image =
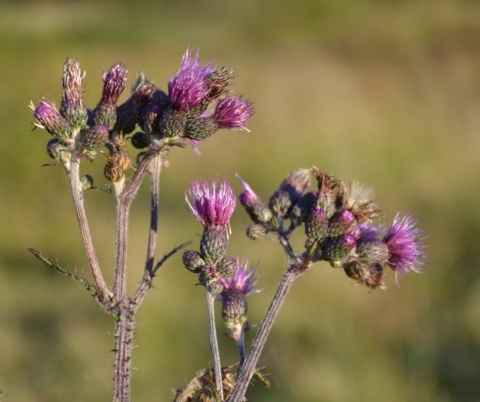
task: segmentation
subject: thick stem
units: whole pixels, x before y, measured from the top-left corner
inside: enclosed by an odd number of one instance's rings
[[[84,205],[84,192],[81,185],[80,178],[80,164],[79,160],[75,159],[71,161],[69,169],[67,170],[70,183],[74,206],[79,225],[82,238],[94,281],[96,286],[104,301],[109,301],[112,297],[112,295],[106,284],[101,271],[95,250],[90,230]]]
[[[115,344],[114,373],[113,396],[112,402],[130,402],[130,397],[133,342],[135,323],[135,317],[134,310],[128,305],[121,307],[119,316],[115,325]]]
[[[116,227],[117,235],[115,259],[114,288],[114,296],[117,302],[117,303],[125,302],[127,297],[126,284],[126,273],[127,255],[128,233],[128,221],[130,206],[131,204],[121,195],[117,197],[117,214]]]
[[[207,313],[209,329],[209,335],[214,373],[216,390],[219,396],[221,401],[223,401],[223,390],[222,381],[221,362],[219,349],[216,329],[214,308],[215,296],[212,292],[207,289]]]
[[[250,350],[244,362],[239,371],[237,379],[237,384],[233,393],[227,400],[227,402],[242,402],[252,377],[256,370],[257,364],[275,320],[286,297],[295,281],[301,273],[293,266],[289,266],[282,278],[275,295],[260,326],[257,334],[253,342]]]

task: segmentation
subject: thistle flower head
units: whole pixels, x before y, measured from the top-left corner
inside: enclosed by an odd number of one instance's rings
[[[247,182],[245,182],[237,173],[236,176],[241,182],[243,190],[239,195],[239,201],[249,215],[252,220],[256,223],[266,223],[270,222],[273,217],[273,214],[266,203],[254,192]]]
[[[188,49],[182,59],[180,70],[170,80],[168,84],[168,91],[172,104],[179,110],[187,111],[199,105],[207,96],[210,90],[207,81],[207,76],[214,71],[212,62],[203,67],[200,63],[198,50],[196,56],[191,56]]]
[[[237,342],[241,342],[244,333],[249,327],[247,319],[247,305],[246,296],[252,292],[256,283],[255,273],[254,269],[247,271],[248,262],[240,263],[232,278],[220,278],[219,283],[223,288],[220,297],[222,304],[222,316],[228,334]]]
[[[416,272],[420,272],[423,265],[421,259],[424,255],[422,245],[418,243],[422,240],[422,231],[416,227],[416,222],[411,215],[401,216],[397,214],[391,227],[388,228],[383,239],[388,249],[389,255],[387,265],[397,274],[403,274],[411,271]]]
[[[258,279],[255,274],[255,269],[247,270],[248,261],[243,262],[239,262],[238,267],[233,276],[229,278],[221,278],[219,281],[223,288],[223,293],[231,291],[237,291],[245,295],[247,295],[253,292]]]
[[[126,75],[128,71],[123,63],[116,63],[106,72],[104,73],[102,78],[104,83],[103,91],[102,96],[102,102],[103,102],[109,105],[116,105],[117,101],[124,90],[126,85]]]
[[[185,194],[186,202],[195,218],[199,221],[206,227],[224,227],[228,226],[236,204],[235,195],[229,184],[225,180],[218,183],[215,181],[207,181],[199,180],[191,183]]]
[[[60,112],[71,124],[76,129],[80,129],[86,126],[88,117],[86,109],[84,105],[83,98],[84,89],[82,83],[86,73],[80,69],[79,63],[72,59],[68,58],[64,65],[62,79],[62,98]]]
[[[46,129],[48,133],[62,139],[66,139],[71,137],[72,131],[69,123],[60,113],[53,104],[46,101],[41,101],[36,107],[31,101],[30,107],[34,112],[34,116],[38,123],[34,124],[38,127]]]
[[[221,100],[217,103],[214,114],[214,119],[220,128],[235,130],[247,130],[246,126],[250,118],[253,114],[253,105],[249,100],[245,100],[241,97],[238,96],[234,97],[228,97]]]

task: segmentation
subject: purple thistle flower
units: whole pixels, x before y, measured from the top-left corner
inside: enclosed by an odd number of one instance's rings
[[[244,359],[243,340],[244,333],[250,326],[247,319],[247,307],[246,295],[252,293],[257,280],[255,276],[255,269],[248,271],[247,268],[248,263],[247,261],[240,263],[232,278],[220,278],[219,283],[223,288],[219,299],[222,303],[222,316],[227,332],[238,344],[240,348],[240,359]]]
[[[73,128],[80,129],[86,126],[88,117],[86,109],[84,105],[83,98],[84,89],[83,88],[82,82],[85,77],[86,73],[80,69],[79,63],[68,57],[64,65],[62,79],[62,99],[60,108],[60,112],[71,124]]]
[[[239,264],[239,266],[234,274],[231,278],[221,278],[219,281],[223,288],[223,292],[222,293],[235,291],[247,295],[253,292],[255,286],[257,282],[257,278],[255,275],[255,269],[247,270],[248,261],[244,262]]]
[[[356,226],[352,231],[357,238],[357,245],[369,243],[373,243],[379,241],[380,229],[368,223],[363,223]]]
[[[253,114],[253,104],[249,101],[237,96],[238,97],[228,97],[221,100],[217,103],[214,114],[214,118],[219,127],[232,130],[241,130],[243,129],[248,131],[246,127],[248,121]]]
[[[239,194],[239,201],[251,218],[255,223],[266,223],[270,222],[273,217],[272,211],[268,207],[268,206],[252,189],[237,173],[236,176],[241,182],[242,186],[244,190]]]
[[[388,248],[389,256],[386,264],[397,274],[403,274],[411,271],[416,272],[420,272],[423,264],[420,260],[424,255],[421,244],[420,246],[418,241],[422,240],[422,231],[415,227],[416,222],[410,214],[403,217],[397,214],[391,227],[387,231],[383,239]]]
[[[102,98],[100,102],[111,106],[116,105],[117,101],[124,90],[126,85],[127,77],[126,79],[127,70],[124,64],[120,62],[113,65],[108,71],[104,73],[102,78],[104,83]]]
[[[168,90],[171,102],[179,110],[187,111],[199,105],[207,96],[210,90],[206,77],[214,71],[212,62],[204,66],[200,64],[198,51],[194,57],[191,57],[188,49],[183,56],[180,69],[176,75],[171,78],[168,84]]]
[[[199,181],[191,183],[185,194],[186,201],[193,215],[206,227],[227,227],[234,211],[236,202],[234,193],[227,181],[221,181],[219,185],[216,181]]]

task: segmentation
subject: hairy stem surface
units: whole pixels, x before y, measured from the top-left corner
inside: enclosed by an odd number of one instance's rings
[[[275,320],[286,297],[295,281],[301,273],[291,266],[284,274],[273,299],[261,324],[254,340],[253,340],[251,348],[244,362],[239,371],[237,379],[237,384],[233,393],[227,400],[227,402],[242,402],[252,377],[256,370],[257,364]]]
[[[219,349],[216,329],[214,308],[215,296],[211,291],[207,290],[207,311],[209,330],[209,335],[214,373],[216,390],[219,396],[221,401],[223,401],[223,388],[222,383],[221,362]]]

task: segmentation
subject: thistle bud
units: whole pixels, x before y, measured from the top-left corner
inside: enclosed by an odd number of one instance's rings
[[[254,270],[247,271],[246,264],[242,264],[231,278],[222,278],[219,282],[223,288],[221,295],[222,309],[222,316],[228,334],[238,343],[241,339],[247,325],[248,327],[247,314],[247,305],[246,296],[252,292],[256,282],[254,275]]]
[[[303,195],[297,203],[292,207],[290,211],[289,216],[294,226],[298,226],[304,223],[308,218],[310,214],[316,206],[317,201],[318,197],[318,191],[309,191]]]
[[[126,85],[126,77],[127,71],[125,67],[122,63],[116,63],[103,75],[103,81],[104,85],[101,99],[94,111],[94,122],[98,125],[105,125],[112,130],[115,125],[117,118],[116,104],[121,94],[124,90]]]
[[[62,100],[60,109],[60,113],[69,121],[74,131],[78,131],[86,127],[87,124],[88,114],[83,102],[83,90],[82,82],[85,76],[85,72],[81,70],[79,64],[74,60],[69,58],[65,61],[62,78]]]
[[[286,217],[292,205],[291,199],[289,193],[281,190],[277,190],[272,196],[269,201],[269,207],[275,216],[282,217]]]
[[[311,241],[320,241],[327,235],[328,229],[328,220],[327,216],[325,212],[322,208],[315,208],[310,214],[305,223],[305,231],[307,238]]]
[[[253,240],[258,240],[262,239],[266,235],[268,231],[267,230],[263,225],[259,224],[252,224],[247,227],[246,232],[247,237],[248,237]]]
[[[200,273],[202,269],[205,265],[205,262],[197,251],[193,250],[186,250],[183,254],[183,263],[185,267],[185,268],[194,273]]]
[[[137,123],[140,121],[142,112],[150,101],[153,95],[158,90],[154,83],[148,80],[143,73],[139,73],[136,81],[132,89],[132,93],[129,99],[128,99],[122,104],[117,107],[117,120],[114,129],[114,131],[123,133],[124,135],[133,132]]]
[[[381,264],[373,264],[369,265],[365,264],[361,264],[356,262],[351,262],[344,265],[343,268],[347,275],[358,283],[366,286],[371,289],[379,288],[381,289],[385,288],[383,279],[384,277],[384,270]]]
[[[36,126],[44,129],[50,134],[58,138],[63,139],[71,138],[72,134],[72,130],[67,119],[63,117],[53,104],[42,100],[36,108],[31,102],[30,106],[34,111],[34,117],[38,122]]]
[[[269,201],[270,208],[279,216],[285,217],[289,209],[299,201],[303,195],[306,189],[310,184],[310,169],[300,169],[287,175],[280,185],[278,190],[273,194]]]
[[[258,223],[267,223],[271,221],[273,217],[273,214],[266,203],[261,199],[241,177],[237,173],[236,177],[240,179],[242,186],[244,190],[240,193],[239,197],[239,201],[249,215],[253,222]]]
[[[70,147],[63,141],[58,138],[54,137],[49,140],[46,147],[47,153],[49,157],[55,160],[63,165],[67,164],[70,161],[72,153],[72,148]]]
[[[167,138],[171,138],[184,135],[186,124],[186,114],[183,112],[170,109],[166,111],[162,114],[162,118],[158,121],[158,130],[161,136]]]
[[[231,86],[233,79],[237,77],[237,75],[234,69],[227,67],[222,67],[215,70],[206,77],[206,82],[209,89],[207,96],[208,100],[213,100],[218,98],[227,91],[229,86]]]
[[[94,188],[94,180],[92,176],[88,174],[84,174],[86,175],[82,175],[80,179],[82,190],[85,191],[89,190]]]
[[[327,237],[320,245],[322,258],[329,261],[332,267],[337,267],[341,265],[341,260],[349,255],[354,248],[356,243],[355,237],[350,234],[345,234],[335,237]]]
[[[150,136],[144,132],[140,131],[138,131],[131,136],[131,143],[133,147],[137,149],[141,149],[145,148],[149,146],[151,142]]]
[[[211,117],[197,118],[195,117],[187,120],[185,130],[185,137],[194,140],[203,140],[213,135],[218,129],[218,127],[215,122]]]
[[[228,245],[228,233],[227,228],[223,227],[216,228],[214,227],[205,227],[200,243],[200,254],[206,261],[210,263],[214,263],[222,259],[226,254],[227,249]]]
[[[82,148],[89,151],[96,150],[104,146],[109,138],[109,128],[105,125],[96,125],[81,132],[80,137],[80,143]]]
[[[329,221],[328,234],[333,237],[348,232],[351,227],[355,224],[355,216],[348,210],[344,209],[339,211],[338,211],[331,217]]]

